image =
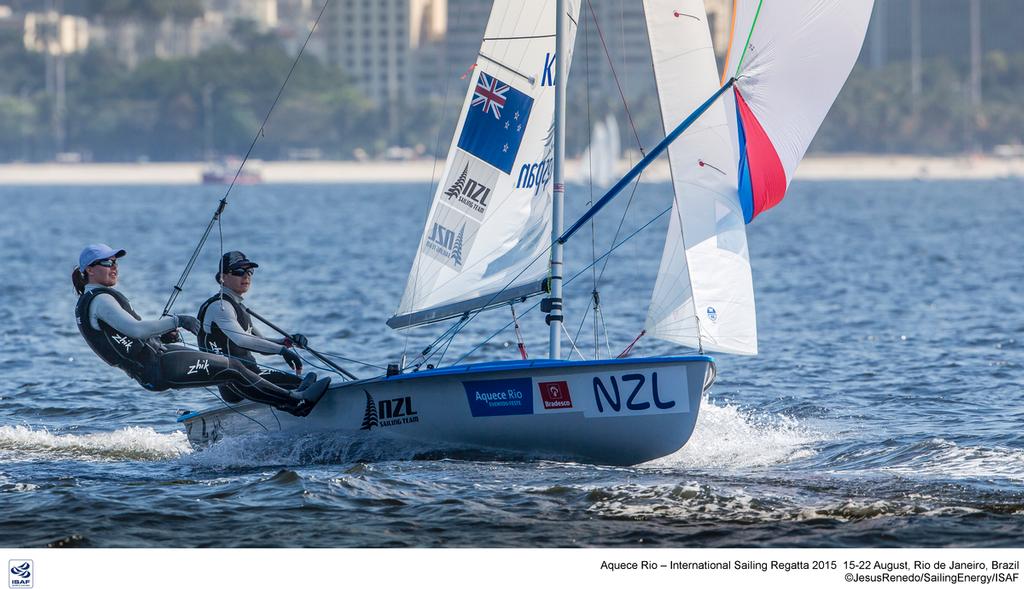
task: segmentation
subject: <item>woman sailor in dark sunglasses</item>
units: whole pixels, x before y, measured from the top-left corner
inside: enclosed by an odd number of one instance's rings
[[[297,389],[290,391],[268,381],[236,359],[217,354],[193,350],[181,344],[170,343],[166,336],[180,327],[197,334],[200,327],[197,318],[186,315],[173,315],[154,320],[144,320],[135,312],[126,296],[114,288],[118,280],[118,259],[125,255],[125,250],[116,250],[104,244],[88,245],[81,253],[78,266],[73,270],[72,281],[79,298],[75,313],[79,330],[92,350],[104,361],[123,370],[148,390],[158,391],[234,383],[247,393],[247,398],[270,405],[295,415],[306,415],[323,395],[330,379],[315,380],[315,375],[308,376]]]
[[[214,277],[221,286],[220,291],[209,298],[200,306],[197,316],[200,323],[200,330],[197,337],[200,347],[204,350],[238,359],[249,369],[259,373],[265,379],[285,389],[293,389],[301,385],[300,377],[303,366],[301,359],[291,346],[303,348],[308,344],[304,335],[297,334],[284,338],[270,338],[263,335],[256,327],[243,299],[252,286],[254,272],[259,266],[240,251],[229,251],[222,256],[220,270]],[[294,370],[294,374],[259,366],[255,354],[270,355],[281,355],[289,366]],[[219,387],[222,399],[232,403],[251,397],[250,393],[233,382]]]

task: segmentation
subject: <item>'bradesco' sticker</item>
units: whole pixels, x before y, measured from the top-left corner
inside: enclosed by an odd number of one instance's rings
[[[528,378],[470,381],[463,382],[471,412],[474,417],[533,414],[533,406],[532,379]]]

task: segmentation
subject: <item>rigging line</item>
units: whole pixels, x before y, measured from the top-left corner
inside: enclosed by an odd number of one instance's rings
[[[169,313],[178,296],[182,291],[185,281],[193,268],[197,260],[203,245],[206,241],[215,223],[217,222],[227,203],[226,198],[222,198],[215,213],[209,222],[199,242],[193,251],[171,293],[162,312],[162,316],[167,316]]]
[[[543,39],[546,38],[554,38],[557,36],[554,34],[549,34],[545,35],[531,35],[517,36],[495,37],[485,37],[481,40],[484,42],[489,41],[518,40]]]
[[[614,235],[611,243],[615,244],[620,233],[627,215],[634,200],[637,190],[642,178],[642,173],[637,176],[627,204]],[[576,333],[577,339],[580,334],[592,307],[588,304],[582,315],[581,321]],[[610,261],[610,256],[605,256],[602,267],[596,282],[600,283]],[[606,331],[606,340],[607,338],[607,329]]]
[[[443,360],[444,357],[455,337],[458,333],[454,333],[448,340],[445,344],[443,349],[440,354],[436,363],[436,364],[440,364]]]
[[[724,84],[726,80],[727,68],[730,61],[732,47],[735,34],[736,12],[736,0],[733,0],[730,15],[729,40],[728,40],[725,60],[722,66],[722,70],[720,83]]]
[[[332,368],[327,365],[311,361],[308,357],[303,356],[303,359],[306,365],[313,368],[324,371],[334,373],[340,376],[344,377],[344,375],[336,369]]]
[[[439,116],[434,151],[430,186],[427,196],[427,215],[429,216],[432,201],[436,189],[435,182],[439,185],[441,180],[436,175],[438,156],[440,149],[444,116]],[[452,71],[452,64],[448,64],[448,73],[445,77],[443,98],[441,106],[441,113],[447,112],[450,92]],[[415,300],[419,280],[420,264],[415,259],[413,263],[415,270],[413,282],[412,300]],[[402,357],[404,358],[407,352],[411,335],[407,329],[404,338]],[[460,79],[464,79],[476,66],[475,62]],[[455,24],[457,28],[461,20],[461,10]]]
[[[517,344],[522,360],[527,360],[528,356],[521,330],[515,310],[514,304],[510,304],[510,305],[514,326],[515,335],[517,340]]]
[[[743,50],[739,59],[734,77],[738,77],[744,61],[752,36],[755,27],[763,4],[763,0],[760,0],[757,7]]]
[[[588,131],[590,129],[590,146],[587,152],[588,156],[589,176],[588,186],[589,190],[589,199],[587,206],[592,206],[594,201],[594,152],[598,147],[595,143],[595,134],[593,130],[591,103],[591,87],[589,45],[589,26],[583,26],[584,38],[584,64],[587,86],[586,95]],[[591,237],[592,260],[596,260],[596,221],[592,218],[590,223]],[[597,273],[596,266],[592,266],[592,300],[598,301],[597,286]],[[598,343],[599,338],[597,321],[595,316],[594,328],[595,358],[597,357],[599,348]],[[576,336],[579,337],[579,331]]]
[[[561,322],[561,326],[564,333],[569,340],[573,351],[579,356],[581,360],[585,361],[586,359],[578,348],[565,327],[564,322]],[[570,353],[570,359],[571,357],[571,351]]]
[[[622,101],[636,141],[641,154],[645,152],[644,147],[641,141],[633,118],[629,108],[628,103],[618,77],[616,70],[606,43],[591,1],[586,0],[601,43],[609,64],[611,72]]]
[[[608,328],[605,319],[604,313],[602,308],[598,307],[595,312],[600,319],[602,330],[605,336],[605,341],[606,351],[608,355],[607,357],[610,358],[611,354],[610,342],[608,336]]]
[[[270,429],[266,427],[263,423],[248,415],[234,407],[230,404],[223,400],[221,396],[207,387],[201,387],[212,395],[226,407],[255,423],[261,427],[267,432],[269,433]]]
[[[611,248],[596,261],[594,263],[601,260],[610,255],[617,249],[670,211],[671,207],[665,209]],[[510,321],[482,341],[469,351],[454,362],[451,366],[457,365],[468,357],[485,344],[512,325]],[[564,284],[568,285],[581,275],[588,271],[591,266],[587,266],[565,281]],[[520,315],[524,316],[541,305],[539,300]]]
[[[447,338],[454,338],[458,332],[461,324],[468,323],[468,312],[460,316],[459,320],[448,328],[432,342],[425,347],[409,366],[415,365],[418,368],[436,353],[436,347],[441,341]]]
[[[339,354],[327,352],[319,351],[320,354],[326,356],[339,359],[348,362],[356,363],[357,364],[382,370],[386,370],[386,367],[369,363],[351,358],[343,356]]]
[[[197,245],[178,282],[174,287],[163,312],[163,316],[168,314],[190,273],[208,237],[214,222],[219,220],[220,216],[227,204],[227,199],[236,183],[259,138],[264,136],[265,128],[289,81],[331,0],[325,0],[323,5],[306,38],[290,68],[267,113],[239,166],[220,203],[200,241]]]

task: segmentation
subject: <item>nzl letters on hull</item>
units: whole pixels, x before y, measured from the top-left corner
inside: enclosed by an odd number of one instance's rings
[[[573,412],[582,411],[585,417],[594,418],[618,416],[690,412],[690,408],[686,367],[675,367],[629,368],[619,371],[570,375],[557,375],[535,379],[543,384],[553,382],[564,382],[569,403],[555,404],[544,398],[541,390],[534,391],[539,397],[534,405],[534,413]]]

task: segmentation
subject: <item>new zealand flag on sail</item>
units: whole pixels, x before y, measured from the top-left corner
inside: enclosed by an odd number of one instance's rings
[[[514,165],[533,103],[533,98],[490,75],[480,72],[473,96],[458,143],[458,147],[508,174]]]

